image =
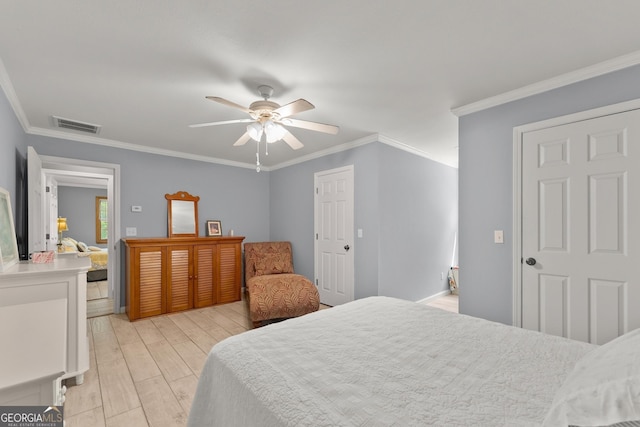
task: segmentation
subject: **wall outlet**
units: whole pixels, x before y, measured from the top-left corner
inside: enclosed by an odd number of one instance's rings
[[[125,233],[126,231],[126,236],[130,237],[135,236],[137,236],[137,228],[135,227],[126,227]]]

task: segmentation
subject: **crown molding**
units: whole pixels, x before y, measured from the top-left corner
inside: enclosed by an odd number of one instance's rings
[[[55,138],[105,146],[122,149],[152,154],[186,159],[237,167],[254,169],[256,165],[211,157],[180,152],[172,150],[162,149],[124,142],[109,139],[63,132],[57,130],[34,127],[30,127],[26,132],[30,134]]]
[[[379,142],[407,152],[457,169],[457,166],[451,165],[434,159],[432,155],[427,152],[420,150],[405,144],[381,134],[376,133],[360,138],[356,140],[323,150],[285,162],[273,166],[270,170],[275,170],[301,163],[333,154],[345,151],[374,142]]]
[[[294,165],[336,153],[345,151],[380,140],[378,134],[372,134],[362,138],[336,146],[293,159],[289,161],[283,162],[271,167],[271,170],[275,170]]]
[[[640,51],[636,51],[629,54],[595,64],[591,66],[580,69],[510,91],[475,102],[451,109],[451,113],[459,117],[538,94],[609,73],[640,64]]]
[[[443,164],[458,169],[457,165],[448,164],[440,160],[435,159],[433,155],[425,151],[417,149],[408,145],[383,135],[378,135],[380,142],[401,150],[411,153],[420,157],[426,158],[435,162]]]

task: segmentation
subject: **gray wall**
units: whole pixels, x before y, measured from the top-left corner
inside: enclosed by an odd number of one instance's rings
[[[96,242],[95,211],[95,198],[99,196],[107,197],[107,190],[105,189],[58,186],[58,217],[66,217],[69,231],[63,233],[63,237],[71,237],[76,240],[95,246],[106,247],[106,244],[99,244]]]
[[[380,242],[379,247],[380,273],[379,294],[413,300],[424,298],[448,288],[447,273],[451,263],[458,223],[458,174],[456,169],[382,145],[380,149],[379,201],[380,223]]]
[[[357,299],[378,294],[378,247],[379,243],[378,162],[379,143],[371,143],[364,146],[319,158],[271,172],[271,190],[272,194],[270,227],[273,240],[287,240],[292,242],[294,253],[294,267],[297,273],[304,275],[310,279],[314,279],[314,173],[354,164],[354,229],[363,228],[363,238],[353,240],[355,272],[354,297]]]
[[[355,260],[355,284],[354,295],[356,299],[374,295],[383,295],[415,300],[430,296],[447,288],[446,280],[439,278],[450,267],[454,235],[457,230],[457,170],[441,164],[380,143],[372,143],[363,146],[271,172],[271,232],[273,240],[291,240],[294,247],[294,262],[296,271],[311,278],[314,274],[313,209],[314,173],[353,164],[355,199],[354,214],[355,230],[363,229],[363,238],[352,238]]]
[[[125,227],[137,227],[137,237],[167,237],[167,202],[164,194],[186,191],[201,198],[198,204],[199,218],[199,234],[205,236],[205,221],[213,219],[221,220],[224,234],[232,227],[238,236],[246,236],[247,240],[269,240],[269,179],[267,173],[257,173],[253,170],[133,151],[34,135],[27,135],[27,142],[34,147],[38,154],[119,164],[121,173],[121,236],[125,237]],[[142,213],[130,212],[133,205],[142,206]],[[254,214],[263,211],[262,215]]]
[[[512,208],[513,127],[634,99],[640,98],[640,66],[635,66],[489,109],[459,118],[459,176],[460,282],[460,312],[508,324],[512,324],[512,241],[513,237]],[[499,245],[493,243],[493,232],[496,228],[504,230],[505,244]]]

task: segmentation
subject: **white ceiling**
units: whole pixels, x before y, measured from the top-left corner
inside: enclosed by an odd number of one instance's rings
[[[306,146],[295,152],[282,142],[269,145],[269,156],[260,158],[264,166],[282,165],[378,134],[446,164],[457,166],[457,119],[452,109],[640,51],[640,3],[636,0],[345,0],[306,1],[302,0],[165,1],[149,0],[85,1],[0,0],[0,82],[28,132],[55,135],[51,115],[101,125],[101,133],[85,140],[119,146],[135,146],[157,152],[177,152],[188,157],[239,162],[251,166],[255,161],[255,144],[233,147],[246,123],[193,129],[188,124],[245,118],[245,113],[204,99],[206,95],[219,96],[246,106],[259,98],[256,87],[264,83],[274,87],[273,101],[284,104],[303,97],[317,107],[294,118],[338,125],[341,131],[335,136],[294,128],[290,129]]]

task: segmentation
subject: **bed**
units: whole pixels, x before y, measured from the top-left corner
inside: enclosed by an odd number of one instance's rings
[[[105,248],[100,248],[100,250],[91,250],[88,252],[79,252],[78,255],[80,257],[89,257],[91,261],[91,266],[87,274],[87,281],[89,282],[107,280],[108,256],[108,250]]]
[[[604,381],[600,378],[621,370],[624,378],[632,363],[633,383],[616,384],[624,389],[637,391],[637,401],[623,415],[606,413],[607,425],[637,415],[640,420],[639,333],[629,333],[621,348],[614,346],[621,338],[601,347],[448,312],[416,303],[385,297],[371,297],[243,333],[226,339],[213,347],[201,374],[189,417],[189,426],[426,426],[503,426],[566,425],[576,419],[571,404],[582,392],[575,389],[590,391]],[[611,404],[581,398],[579,402],[588,408]],[[600,420],[582,408],[577,410],[581,416]],[[609,353],[600,354],[607,346],[614,347]],[[586,369],[589,373],[586,379],[579,374]]]
[[[91,261],[91,266],[87,274],[87,281],[89,282],[107,280],[108,262],[108,249],[94,246],[89,246],[70,237],[66,237],[62,239],[62,247],[65,253],[75,253],[79,257],[88,257]]]

